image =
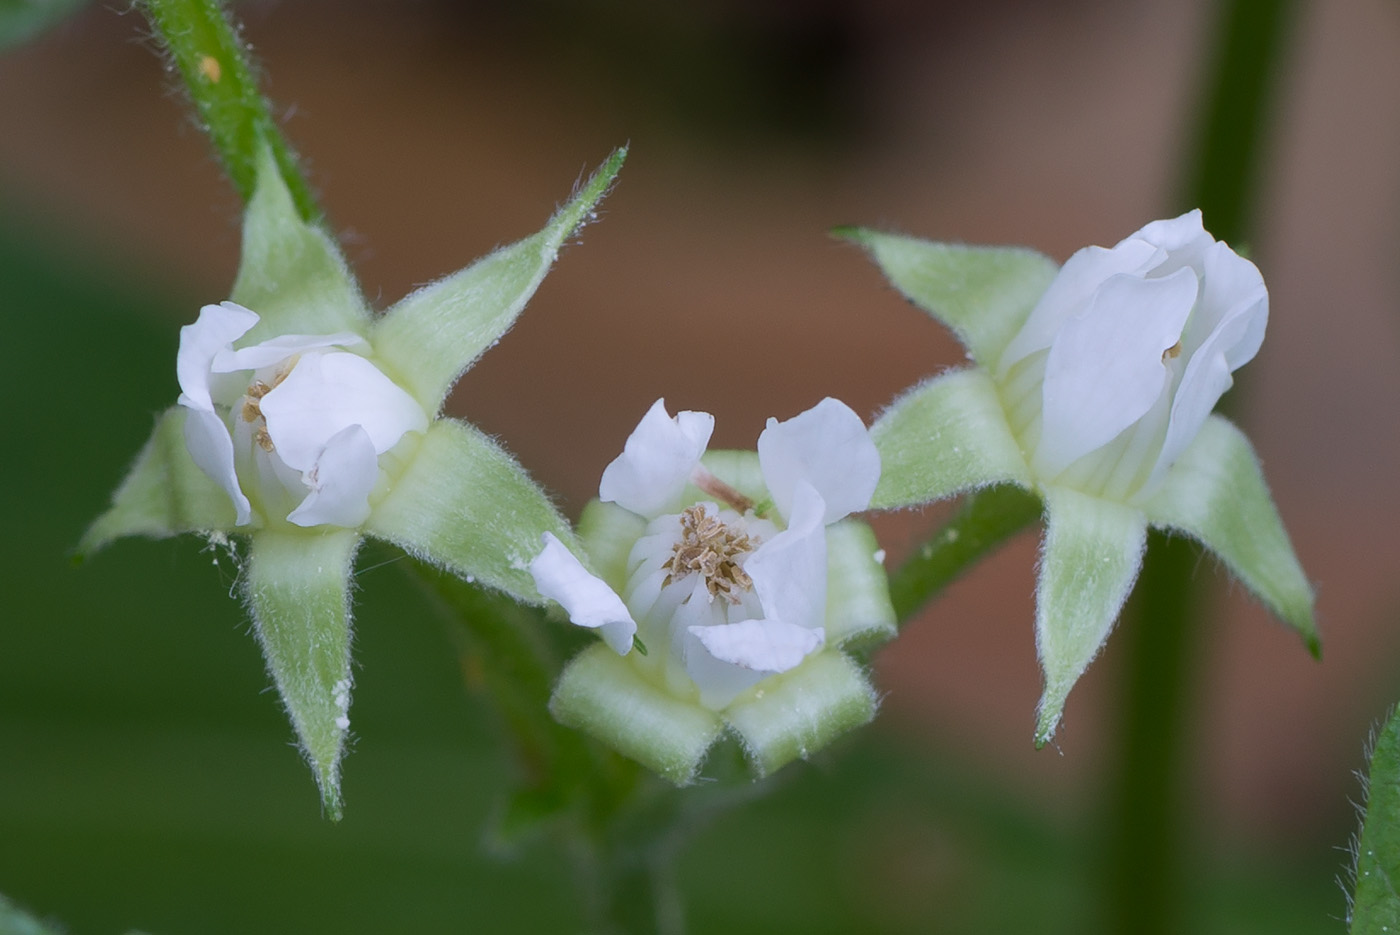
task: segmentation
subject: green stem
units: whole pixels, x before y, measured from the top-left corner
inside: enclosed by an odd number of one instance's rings
[[[560,670],[562,654],[544,636],[550,624],[539,609],[522,605],[503,594],[474,585],[415,561],[404,565],[436,601],[462,645],[469,680],[484,689],[502,716],[526,773],[526,794],[518,803],[554,815],[581,808],[580,818],[590,827],[600,827],[635,787],[638,771],[626,761],[606,754],[577,732],[557,723],[547,711],[552,688]]]
[[[278,128],[266,98],[259,92],[249,51],[218,0],[142,0],[149,21],[179,71],[202,126],[208,134],[228,176],[245,202],[252,196],[256,183],[258,153],[263,144],[270,146],[302,219],[312,223],[323,218],[312,191],[300,170],[296,154]]]
[[[1132,622],[1124,628],[1126,659],[1121,705],[1119,757],[1108,803],[1109,819],[1106,871],[1112,931],[1142,935],[1163,935],[1183,931],[1184,841],[1182,832],[1190,818],[1184,781],[1189,773],[1188,764],[1192,695],[1189,677],[1202,648],[1201,597],[1189,578],[1199,553],[1192,541],[1152,533],[1142,574],[1127,613]]]
[[[891,577],[890,588],[893,607],[901,624],[908,622],[925,604],[971,565],[1005,540],[1038,519],[1043,511],[1040,500],[1030,492],[1014,486],[998,486],[969,495],[955,516],[909,557]]]
[[[1188,680],[1205,641],[1204,615],[1194,579],[1199,552],[1191,543],[1154,536],[1124,629],[1127,657],[1121,710],[1119,751],[1107,797],[1105,875],[1111,932],[1160,935],[1189,929],[1182,913],[1191,895],[1184,891],[1187,822],[1190,816],[1185,780],[1190,774],[1192,694]],[[1218,43],[1210,72],[1185,188],[1184,207],[1201,207],[1207,226],[1216,236],[1238,244],[1248,239],[1267,120],[1276,85],[1277,67],[1295,3],[1291,0],[1224,0],[1218,13]]]
[[[1201,207],[1207,227],[1218,239],[1237,244],[1247,242],[1259,185],[1260,156],[1265,142],[1281,59],[1297,5],[1296,0],[1226,0],[1221,4],[1216,25],[1218,40],[1201,107],[1201,117],[1192,146],[1181,199],[1184,209]]]

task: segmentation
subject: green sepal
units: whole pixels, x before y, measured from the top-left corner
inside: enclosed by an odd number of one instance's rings
[[[1379,733],[1374,737],[1368,770],[1364,782],[1366,793],[1363,824],[1359,839],[1355,841],[1354,891],[1352,895],[1348,921],[1351,935],[1378,935],[1400,932],[1400,715],[1393,710]]]
[[[577,525],[577,534],[585,549],[592,570],[620,595],[625,587],[628,575],[628,561],[632,547],[644,535],[647,524],[646,519],[614,503],[601,501],[595,498],[585,505]]]
[[[716,714],[694,703],[680,700],[646,678],[631,662],[599,642],[578,654],[565,668],[550,700],[550,712],[563,724],[581,730],[681,787],[693,783],[707,752],[724,728]]]
[[[373,341],[380,362],[431,414],[438,411],[455,380],[510,328],[553,264],[562,245],[584,222],[594,216],[595,208],[612,184],[626,156],[626,147],[616,150],[579,191],[537,234],[491,253],[465,269],[412,293],[387,311],[375,325]]]
[[[1036,628],[1037,649],[1046,683],[1037,713],[1036,746],[1042,746],[1051,739],[1061,716],[1068,693],[1105,642],[1139,572],[1146,541],[1147,521],[1141,509],[1051,485],[1044,490],[1046,530],[1037,589]]]
[[[1315,657],[1321,650],[1313,615],[1313,593],[1272,500],[1257,457],[1245,435],[1221,416],[1211,416],[1190,446],[1168,471],[1162,485],[1144,505],[1150,524],[1186,533],[1215,554],[1275,615],[1298,631]]]
[[[114,539],[130,535],[141,535],[158,538],[194,531],[228,531],[234,528],[236,513],[228,493],[197,467],[190,456],[182,430],[188,409],[175,405],[159,416],[153,432],[113,496],[111,507],[95,520],[82,537],[76,551],[79,556],[90,555]]]
[[[755,450],[716,449],[708,451],[702,456],[701,465],[716,477],[758,505],[770,498],[762,472],[759,457]],[[692,483],[687,485],[683,498],[688,502],[714,499],[712,495],[701,490]]]
[[[725,709],[723,716],[740,740],[757,776],[767,776],[793,760],[810,757],[843,733],[873,720],[878,704],[876,694],[864,672],[852,660],[837,651],[825,651],[809,657],[793,670],[769,677]]]
[[[891,282],[905,297],[951,329],[978,363],[992,368],[1059,270],[1050,258],[1027,248],[974,246],[935,242],[860,228],[838,228],[833,233],[865,248]]]
[[[978,368],[949,371],[918,385],[897,399],[871,426],[871,435],[881,456],[882,473],[870,506],[878,510],[904,507],[952,497],[966,491],[1009,482],[1027,488],[1032,483],[1026,460],[1010,429],[994,383],[986,371]]]
[[[326,816],[337,821],[343,812],[338,773],[347,731],[351,682],[349,580],[360,537],[356,530],[319,528],[305,531],[262,530],[250,537],[249,559],[243,573],[243,591],[266,661],[304,753],[317,779]]]
[[[824,629],[828,645],[840,646],[854,639],[873,642],[890,639],[897,634],[897,619],[891,603],[888,580],[880,555],[881,551],[873,531],[867,523],[852,519],[845,519],[826,527],[827,569],[827,593]]]
[[[260,322],[239,342],[244,346],[282,335],[317,335],[350,331],[365,337],[372,317],[357,284],[336,244],[321,227],[303,222],[270,149],[264,146],[258,158],[257,187],[245,210],[240,266],[229,299],[259,314]]]
[[[541,534],[550,531],[576,554],[582,553],[570,526],[543,492],[505,450],[474,427],[451,418],[433,421],[396,483],[372,511],[362,531],[395,543],[411,554],[465,578],[508,593],[526,603],[543,603],[527,566],[541,550]]]

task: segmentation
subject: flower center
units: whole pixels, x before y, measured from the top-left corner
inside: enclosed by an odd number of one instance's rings
[[[748,534],[736,531],[708,513],[702,505],[695,505],[685,509],[680,515],[682,536],[673,549],[673,555],[661,566],[668,570],[663,587],[675,580],[693,574],[701,574],[711,597],[723,596],[732,604],[739,604],[742,594],[753,589],[753,581],[738,563],[738,559],[756,549],[758,545]]]
[[[240,410],[243,421],[255,425],[254,440],[264,451],[270,453],[275,450],[275,446],[267,430],[266,423],[260,404],[263,398],[286,379],[297,361],[297,356],[279,364],[270,384],[260,379],[254,379],[250,384],[242,400]]]

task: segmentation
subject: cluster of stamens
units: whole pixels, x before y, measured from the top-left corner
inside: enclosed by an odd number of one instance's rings
[[[753,581],[737,562],[740,557],[755,550],[758,544],[748,535],[734,530],[706,511],[703,505],[695,505],[685,509],[680,515],[682,537],[674,546],[673,555],[661,566],[669,571],[662,585],[669,585],[674,579],[700,573],[712,598],[722,596],[732,604],[740,603],[742,593],[752,591]]]
[[[257,425],[254,431],[254,440],[265,452],[272,453],[276,448],[267,430],[265,418],[261,412],[260,401],[286,378],[294,362],[290,365],[285,364],[279,368],[271,384],[258,379],[252,381],[243,398],[240,412],[243,420],[248,423]]]

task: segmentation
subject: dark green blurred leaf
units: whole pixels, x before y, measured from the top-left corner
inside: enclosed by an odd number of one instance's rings
[[[24,43],[86,6],[89,0],[0,0],[0,50]]]

